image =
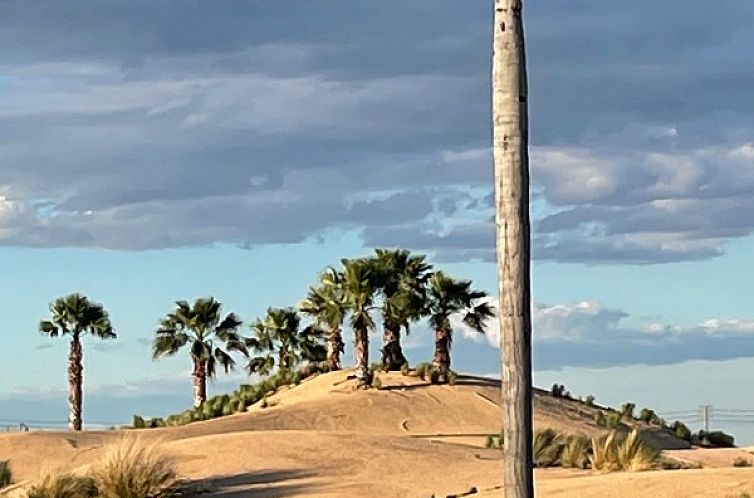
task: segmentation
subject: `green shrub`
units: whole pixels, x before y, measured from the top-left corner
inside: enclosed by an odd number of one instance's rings
[[[604,413],[600,410],[594,413],[594,420],[595,424],[601,427],[606,427],[607,425],[607,421]]]
[[[630,402],[626,402],[628,403],[623,404],[621,414],[622,418],[629,420],[634,419],[634,416],[635,404]]]
[[[143,428],[147,427],[145,421],[142,417],[138,415],[134,415],[133,420],[133,427],[137,429]]]
[[[0,489],[4,488],[12,483],[12,470],[9,461],[3,459],[0,463]]]
[[[643,408],[640,412],[639,416],[639,420],[640,420],[648,424],[656,422],[657,418],[656,413],[652,410],[647,408]]]
[[[546,429],[541,431],[535,431],[533,445],[533,458],[535,467],[550,467],[558,465],[560,463],[565,441],[562,435],[552,429]]]
[[[751,467],[752,465],[752,461],[746,458],[742,457],[736,457],[733,461],[733,466],[736,467]]]
[[[87,477],[76,476],[72,474],[48,474],[39,481],[32,485],[28,491],[27,498],[90,498],[97,497],[99,493],[94,479]]]
[[[595,396],[591,395],[588,395],[585,400],[585,404],[588,406],[594,406],[595,398],[596,400]]]
[[[670,428],[675,434],[677,438],[687,441],[691,440],[692,433],[684,423],[680,421],[675,421]]]
[[[622,414],[620,413],[610,413],[606,419],[606,427],[610,429],[614,429],[618,428],[621,424]]]
[[[730,448],[735,447],[735,440],[733,436],[720,431],[704,432],[706,431],[700,431],[690,439],[698,440],[702,445],[711,446],[722,448]]]
[[[450,370],[448,371],[447,380],[448,384],[452,386],[455,385],[458,377],[458,374],[454,371]]]

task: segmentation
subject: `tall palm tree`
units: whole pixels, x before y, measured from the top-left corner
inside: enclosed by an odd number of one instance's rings
[[[197,299],[192,306],[186,301],[177,301],[175,310],[161,319],[159,328],[156,330],[153,345],[153,360],[165,356],[172,356],[187,345],[193,364],[194,406],[199,407],[207,398],[206,380],[215,378],[217,364],[221,365],[226,373],[235,368],[235,361],[228,352],[239,352],[248,357],[248,350],[244,341],[236,330],[243,322],[232,312],[221,321],[221,304],[212,297]]]
[[[250,374],[257,373],[264,375],[268,375],[277,363],[278,371],[289,371],[301,362],[319,362],[325,357],[325,351],[320,341],[322,333],[314,326],[308,326],[303,329],[300,328],[300,319],[297,312],[291,308],[268,308],[265,320],[257,320],[252,326],[253,337],[246,339],[246,345],[260,355],[250,359],[247,369]],[[277,360],[272,356],[277,354]]]
[[[58,299],[50,304],[51,320],[40,321],[39,330],[50,338],[68,334],[71,338],[68,369],[69,391],[69,430],[78,431],[82,430],[83,378],[83,347],[81,341],[81,336],[87,333],[104,340],[116,338],[116,334],[112,326],[108,313],[101,304],[91,302],[87,297],[76,293]]]
[[[529,186],[528,125],[528,88],[522,6],[524,0],[495,0],[494,9],[492,85],[493,150],[495,179],[497,236],[501,346],[504,446],[504,489],[506,498],[531,498],[535,495],[533,483],[531,323]]]
[[[357,259],[343,259],[343,287],[345,304],[350,316],[350,322],[355,335],[356,378],[360,385],[365,386],[370,384],[369,359],[369,330],[374,327],[374,321],[370,313],[373,308],[373,301],[377,289],[372,262],[367,258],[359,258]]]
[[[343,342],[341,328],[346,313],[344,295],[342,284],[343,277],[341,273],[330,267],[321,275],[319,285],[310,288],[307,296],[299,305],[299,310],[303,313],[313,317],[317,325],[327,327],[326,338],[326,345],[327,349],[326,358],[328,370],[332,371],[339,370],[341,366],[340,357],[344,350],[345,343]]]
[[[407,335],[410,331],[410,323],[420,319],[424,310],[426,298],[426,284],[429,278],[431,266],[427,263],[425,255],[413,255],[406,249],[376,249],[373,262],[377,285],[383,298],[381,309],[383,321],[383,365],[389,370],[399,370],[407,361],[401,348],[401,328],[405,327]]]
[[[432,274],[428,288],[428,298],[427,305],[430,324],[435,331],[435,352],[433,361],[434,373],[432,378],[438,382],[446,382],[451,363],[450,352],[452,344],[453,334],[450,317],[461,314],[463,323],[479,333],[484,333],[487,319],[494,316],[494,310],[484,299],[488,296],[484,291],[473,290],[471,281],[454,279],[439,271]]]

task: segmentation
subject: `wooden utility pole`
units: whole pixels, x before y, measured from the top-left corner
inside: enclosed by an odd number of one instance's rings
[[[492,81],[493,148],[496,196],[497,244],[500,300],[499,309],[501,344],[503,418],[504,436],[504,498],[534,498],[532,444],[532,393],[530,263],[529,178],[528,141],[528,90],[522,10],[522,0],[494,0],[494,19]]]

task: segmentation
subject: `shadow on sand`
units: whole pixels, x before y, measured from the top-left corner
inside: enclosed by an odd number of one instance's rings
[[[498,380],[482,377],[463,375],[459,375],[455,381],[455,385],[483,387],[500,388],[500,381]],[[434,386],[428,381],[423,382],[425,383],[406,385],[392,385],[380,387],[380,390],[385,391],[409,391],[426,389]],[[448,384],[440,384],[444,386]]]
[[[256,498],[270,498],[299,496],[318,487],[312,480],[317,474],[312,472],[295,470],[262,470],[264,471],[235,474],[200,480],[195,480],[183,482],[181,496],[190,497],[225,498],[239,498],[243,497]]]

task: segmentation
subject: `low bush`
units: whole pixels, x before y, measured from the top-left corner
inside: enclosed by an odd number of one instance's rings
[[[27,494],[27,498],[93,498],[98,496],[98,490],[94,479],[90,477],[84,477],[71,474],[48,474],[30,487]]]
[[[586,436],[580,435],[572,435],[567,437],[561,454],[560,463],[562,467],[568,468],[587,469],[589,466],[589,456],[591,448],[590,441]]]
[[[595,401],[596,397],[592,395],[588,395],[585,399],[585,404],[588,406],[594,406]]]
[[[304,370],[298,371],[279,371],[256,384],[243,384],[235,391],[229,395],[219,395],[208,399],[201,405],[178,414],[174,414],[164,418],[155,418],[147,419],[135,414],[132,428],[150,428],[185,425],[189,423],[225,416],[244,411],[250,406],[262,400],[282,387],[287,386],[298,385],[305,376]],[[314,375],[323,371],[323,364],[306,364],[308,375]]]
[[[502,450],[504,445],[504,435],[502,431],[499,435],[491,435],[487,436],[485,447],[487,448],[493,448]]]
[[[627,419],[628,420],[636,418],[634,416],[635,404],[630,402],[626,403],[622,405],[621,415],[623,419]]]
[[[535,431],[533,443],[533,458],[535,467],[551,467],[559,465],[561,460],[561,455],[566,442],[562,435],[552,429],[547,429],[539,431]]]
[[[607,421],[604,413],[600,410],[594,413],[594,420],[595,424],[601,427],[606,427],[607,425]]]
[[[660,453],[641,441],[638,430],[633,429],[624,440],[620,441],[616,438],[618,433],[614,431],[602,438],[596,438],[592,440],[592,454],[590,458],[591,467],[595,470],[606,472],[621,471],[639,471],[654,468],[659,462]]]
[[[677,438],[687,441],[691,441],[692,434],[690,430],[683,422],[679,421],[675,421],[670,427],[670,428],[675,434]]]
[[[0,463],[0,489],[6,487],[12,483],[12,472],[10,464],[8,460],[2,460]]]
[[[163,491],[175,483],[176,475],[173,461],[154,447],[145,446],[134,440],[124,442],[113,449],[101,464],[94,469],[94,478],[101,498],[151,498],[159,496]]]
[[[735,447],[735,440],[733,436],[720,431],[705,432],[700,430],[697,434],[693,435],[689,438],[698,444],[705,446],[709,446],[723,448],[731,448]]]
[[[621,424],[622,414],[620,413],[610,413],[606,419],[606,427],[610,429],[614,429],[618,428]]]
[[[733,466],[736,467],[750,467],[753,465],[751,460],[743,457],[736,457],[733,461]]]

